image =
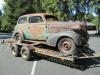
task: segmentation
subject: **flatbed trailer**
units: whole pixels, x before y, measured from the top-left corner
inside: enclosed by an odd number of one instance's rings
[[[14,55],[14,56],[18,56],[20,54],[21,55],[23,59],[28,60],[30,60],[32,55],[33,57],[35,54],[40,55],[44,57],[44,56],[47,57],[45,56],[49,57],[47,56],[59,59],[62,61],[68,60],[66,61],[72,61],[72,62],[78,59],[84,59],[95,58],[99,58],[100,56],[100,52],[93,52],[85,50],[85,53],[83,49],[82,51],[83,48],[79,49],[77,55],[70,55],[68,56],[63,54],[56,50],[50,49],[50,47],[48,48],[49,47],[44,48],[46,47],[41,47],[44,45],[40,43],[38,43],[35,41],[25,41],[21,43],[16,43],[12,40],[6,41],[6,43],[4,39],[2,43],[5,44],[9,45],[11,47],[12,53]],[[15,54],[13,53],[15,50],[15,53],[17,49],[17,54]]]

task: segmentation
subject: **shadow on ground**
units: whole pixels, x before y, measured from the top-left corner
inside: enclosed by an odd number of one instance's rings
[[[46,56],[43,57],[42,55],[38,56],[36,54],[35,60],[33,57],[31,61],[35,61],[34,60],[38,61],[44,59],[48,61],[53,62],[58,64],[63,65],[67,67],[74,68],[72,69],[77,69],[83,71],[84,71],[91,68],[100,67],[99,63],[100,65],[100,58],[92,58],[82,59],[78,59],[73,62],[67,60],[63,60],[63,61],[60,59],[52,57]],[[93,50],[90,51],[95,52]]]
[[[80,60],[78,59],[78,60],[76,60],[76,61],[72,62],[71,61],[68,61],[66,60],[66,61],[63,61],[63,62],[58,59],[55,58],[52,58],[50,57],[50,58],[48,58],[48,59],[46,58],[46,60],[54,62],[61,65],[63,65],[67,67],[74,68],[74,69],[78,69],[78,70],[84,71],[90,68],[94,68],[94,67],[100,67],[100,65],[99,65],[100,63],[98,62],[97,61],[100,61],[100,58],[97,59],[81,59]],[[96,60],[98,60],[96,61]],[[98,65],[99,65],[99,66]]]
[[[100,37],[100,35],[96,34],[89,34],[89,37]]]
[[[63,65],[67,67],[74,68],[72,69],[77,69],[83,71],[84,71],[90,68],[100,67],[99,63],[100,65],[100,62],[96,62],[99,61],[100,61],[100,58],[90,59],[80,59],[73,61],[75,62],[67,61],[67,60],[62,62],[61,60],[56,58],[50,57],[48,57],[42,58],[38,56],[39,57],[34,59],[33,57],[31,61],[35,61],[33,60],[39,61],[43,59],[47,60],[48,61],[53,62],[58,64]]]

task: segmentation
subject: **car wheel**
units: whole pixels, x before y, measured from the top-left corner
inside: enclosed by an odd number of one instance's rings
[[[12,55],[16,57],[20,56],[20,49],[19,51],[18,46],[13,44],[12,46],[11,44]]]
[[[74,42],[71,38],[64,38],[60,39],[60,41],[58,43],[58,50],[62,53],[66,55],[71,55],[75,53],[76,46]]]
[[[32,55],[32,51],[27,47],[23,46],[21,50],[21,55],[24,60],[29,61],[30,60]]]
[[[14,40],[16,43],[21,43],[22,42],[22,38],[20,34],[19,33],[15,35]]]

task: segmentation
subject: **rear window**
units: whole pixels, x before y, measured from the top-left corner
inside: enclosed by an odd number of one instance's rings
[[[58,18],[54,16],[50,15],[45,15],[45,17],[48,22],[51,21],[58,21]]]

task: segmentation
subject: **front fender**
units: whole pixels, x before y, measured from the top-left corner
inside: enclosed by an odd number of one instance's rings
[[[54,33],[49,36],[46,42],[47,44],[48,45],[53,46],[57,46],[57,44],[60,38],[64,37],[68,37],[72,39],[74,39],[72,40],[76,43],[75,44],[79,46],[80,44],[81,46],[81,36],[73,31],[66,31],[64,32]]]

